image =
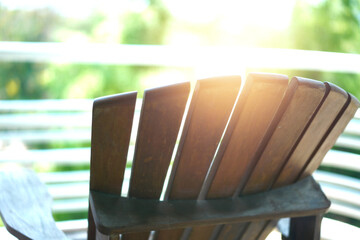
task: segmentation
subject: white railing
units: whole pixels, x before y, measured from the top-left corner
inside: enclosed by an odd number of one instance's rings
[[[337,72],[360,73],[360,54],[339,53],[329,52],[286,49],[255,48],[217,46],[177,46],[155,45],[134,45],[112,44],[83,43],[75,44],[71,43],[27,42],[0,42],[0,61],[18,61],[68,63],[87,63],[106,64],[129,65],[158,66],[181,67],[202,68],[212,66],[216,66],[219,68],[264,68],[318,70],[325,71]]]

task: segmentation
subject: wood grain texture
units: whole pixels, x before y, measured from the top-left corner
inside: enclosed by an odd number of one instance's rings
[[[266,131],[284,96],[285,91],[288,86],[288,80],[287,76],[274,74],[256,74],[254,73],[249,75],[233,114],[214,161],[212,165],[205,184],[199,197],[201,199],[205,198],[209,199],[225,197],[231,197],[234,193],[241,179],[245,174],[251,161],[255,155],[260,143],[264,136]],[[194,228],[189,239],[208,239],[209,234],[211,234],[213,226],[206,229]]]
[[[134,111],[137,92],[120,94],[102,98],[96,99],[93,106],[92,132],[91,141],[91,154],[90,177],[90,189],[108,193],[120,194],[127,157]]]
[[[333,123],[338,117],[342,110],[346,105],[348,95],[345,91],[330,83],[325,83],[326,88],[326,92],[317,109],[308,123],[300,137],[294,145],[293,149],[290,152],[283,167],[279,169],[279,174],[274,174],[275,178],[270,179],[269,182],[268,189],[291,184],[299,180],[301,174],[303,173],[304,169],[309,163],[318,150],[323,140],[326,136],[328,131],[333,128]],[[269,229],[265,228],[261,225],[268,225],[272,222],[264,223],[263,222],[256,224],[252,224],[252,228],[264,229],[262,230],[264,231]],[[242,239],[261,239],[257,236],[251,235],[251,236],[246,233]]]
[[[293,183],[299,179],[299,175],[303,173],[301,172],[311,159],[313,154],[318,151],[318,146],[323,138],[331,127],[332,124],[345,105],[348,98],[348,96],[346,92],[332,84],[326,83],[327,88],[327,92],[319,109],[304,134],[291,154],[285,165],[276,179],[273,187],[278,187]]]
[[[67,239],[64,233],[58,229],[52,216],[51,207],[52,199],[48,192],[46,187],[39,179],[33,171],[23,169],[11,171],[10,170],[0,172],[0,215],[8,231],[15,236],[20,239]]]
[[[224,130],[240,88],[240,77],[217,78],[198,80],[184,128],[175,160],[172,175],[172,180],[169,184],[169,190],[168,199],[192,199],[197,198],[208,169],[213,158],[217,147]],[[193,171],[190,176],[189,171]]]
[[[325,135],[316,153],[312,158],[309,163],[306,167],[302,172],[300,178],[303,178],[309,175],[313,172],[320,166],[321,162],[326,154],[332,147],[335,143],[337,139],[344,130],[347,125],[353,117],[357,110],[359,109],[360,105],[359,101],[353,96],[350,93],[348,97],[348,102],[343,108],[340,112],[337,117],[333,122],[329,130]]]
[[[270,188],[272,183],[277,176],[288,159],[292,151],[299,141],[317,109],[324,97],[327,89],[323,83],[316,81],[294,77],[291,81],[285,96],[270,126],[257,151],[257,155],[252,160],[252,166],[249,167],[236,192],[236,194],[244,195],[251,194],[267,190]],[[249,225],[241,238],[237,239],[256,239],[255,235],[251,234],[253,229],[261,230],[266,223],[259,223],[255,226]],[[224,229],[229,228],[228,232],[233,231],[237,232],[236,225],[224,226]]]
[[[129,197],[145,198],[154,199],[159,199],[167,172],[173,151],[189,93],[190,87],[190,82],[179,84],[153,89],[145,90],[137,138],[136,143],[129,190]]]
[[[100,98],[95,100],[93,106],[92,126],[91,147],[90,180],[90,190],[95,190],[108,193],[120,194],[125,170],[133,118],[137,92],[132,92]],[[88,224],[88,239],[96,239],[96,233],[94,226],[91,209],[89,207]]]
[[[145,91],[144,96],[136,142],[129,189],[129,197],[152,199],[159,199],[172,155],[181,122],[189,94],[190,86],[190,82],[177,84],[159,88],[150,89]],[[133,234],[124,234],[122,237],[123,240],[135,239],[149,239],[149,233],[135,233]]]
[[[321,102],[325,94],[325,85],[320,82],[294,77],[291,82],[297,82],[297,88],[289,103],[283,103],[287,105],[285,112],[282,115],[280,121],[274,125],[276,125],[266,146],[250,176],[241,194],[250,194],[269,189],[274,180],[273,179],[277,177],[281,168],[286,162],[292,150],[298,143],[299,138],[301,138],[304,131]]]
[[[175,159],[169,183],[165,197],[167,199],[196,199],[199,193],[204,180],[226,125],[240,88],[241,81],[240,77],[234,76],[228,77],[214,78],[199,80],[196,85],[185,122],[184,127]],[[158,239],[169,239],[164,231],[158,234]]]

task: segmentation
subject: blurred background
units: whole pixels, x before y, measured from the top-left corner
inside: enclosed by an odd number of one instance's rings
[[[187,52],[190,61],[192,57],[191,47],[202,46],[209,46],[278,48],[325,51],[347,53],[360,53],[360,4],[358,0],[317,0],[313,1],[277,0],[269,2],[264,0],[242,1],[208,1],[140,0],[114,2],[109,0],[97,1],[57,1],[35,0],[31,1],[11,0],[0,0],[0,41],[51,42],[76,44],[99,43],[113,44],[166,45],[175,46]],[[65,64],[22,62],[0,62],[0,96],[3,99],[92,98],[120,92],[143,89],[150,86],[194,79],[202,75],[188,68],[155,66],[157,67],[107,64]],[[238,73],[242,74],[246,71],[260,71],[280,72],[292,76],[297,75],[334,82],[351,92],[359,98],[360,79],[358,74],[346,74],[337,72],[327,73],[319,71],[297,71],[290,69],[245,69],[241,63],[237,63],[239,57],[235,55],[225,63],[237,67]]]
[[[343,66],[353,66],[350,70],[338,68],[328,70],[336,61],[322,57],[324,69],[305,67],[308,55],[284,54],[284,50],[307,50],[333,52],[350,54],[360,54],[360,0],[276,0],[272,1],[260,0],[245,1],[135,0],[113,1],[109,0],[63,1],[39,0],[26,1],[18,0],[0,0],[0,100],[5,100],[1,106],[0,126],[3,136],[0,140],[0,161],[7,164],[13,159],[24,164],[23,158],[34,158],[24,163],[40,172],[73,172],[79,176],[88,170],[89,136],[90,115],[81,115],[85,120],[79,124],[79,115],[74,125],[74,114],[69,117],[70,109],[80,112],[91,110],[91,99],[106,95],[137,90],[140,98],[145,88],[185,81],[194,81],[199,78],[222,74],[239,74],[243,76],[252,71],[274,72],[332,82],[360,98],[360,62],[342,62]],[[87,205],[65,211],[59,210],[75,193],[82,192],[76,188],[70,194],[60,197],[60,206],[54,214],[56,220],[80,219],[86,218]],[[68,119],[69,123],[61,133],[79,126],[80,135],[85,130],[85,138],[70,132],[71,137],[60,137],[51,141],[49,136],[37,135],[40,131],[53,134]],[[60,160],[59,152],[48,152],[48,158],[58,157],[53,161],[42,161],[34,159],[45,155],[44,149],[61,150],[72,156],[82,155],[76,164],[68,159]],[[259,64],[264,53],[279,62],[296,62],[301,57],[302,64],[285,67],[268,64]],[[322,166],[327,170],[359,179],[359,172]],[[328,216],[337,218],[358,226],[360,221],[355,217],[329,213]],[[359,154],[360,148],[339,145],[334,149]],[[53,196],[60,188],[53,177],[47,182],[54,185]],[[10,150],[24,150],[22,156],[14,157]],[[48,107],[36,108],[43,105],[37,100],[44,100]],[[63,116],[62,124],[56,124],[56,118]],[[60,115],[51,112],[60,110],[67,112]],[[86,205],[87,188],[84,187],[84,201]],[[56,102],[63,99],[72,99],[72,102]],[[11,58],[7,57],[7,49],[11,49]],[[26,113],[27,119],[16,121]],[[33,130],[27,132],[23,130],[27,126]],[[8,100],[17,100],[13,106]],[[31,118],[27,117],[34,113],[39,114]],[[62,57],[53,59],[51,54]],[[15,42],[19,45],[7,45]],[[208,58],[214,55],[214,61]],[[247,58],[252,63],[247,65]],[[31,121],[35,126],[28,126]],[[360,211],[356,205],[355,210]]]

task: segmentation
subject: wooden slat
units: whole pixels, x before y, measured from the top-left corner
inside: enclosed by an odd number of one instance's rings
[[[132,168],[132,172],[129,189],[129,197],[152,199],[159,199],[167,172],[173,151],[188,97],[190,88],[190,82],[178,84],[159,88],[145,90],[139,126],[135,148],[134,158]],[[139,233],[135,234],[124,234],[121,239],[148,239],[150,233]]]
[[[343,110],[339,115],[337,119],[333,123],[333,125],[327,134],[326,138],[324,140],[318,150],[304,170],[301,175],[301,179],[302,178],[310,174],[319,167],[322,160],[326,154],[335,143],[338,137],[344,130],[349,121],[351,120],[356,112],[360,106],[359,102],[353,95],[349,94],[350,102],[348,106],[344,106]]]
[[[293,183],[299,179],[306,167],[318,151],[325,138],[328,136],[329,131],[333,129],[334,125],[343,114],[349,103],[348,94],[344,91],[336,86],[329,83],[325,83],[329,90],[326,96],[314,118],[293,152],[278,176],[274,181],[273,187],[278,187]],[[268,232],[270,231],[271,226],[263,228],[263,232]],[[261,228],[261,224],[252,224],[253,228]],[[318,166],[308,173],[309,176]],[[273,225],[269,221],[265,226]],[[264,239],[265,234],[263,233],[263,237],[258,239]],[[243,239],[248,239],[245,235]],[[322,158],[326,152],[322,154]],[[330,149],[329,147],[326,151]]]
[[[129,143],[135,104],[136,96],[136,92],[121,94],[102,98],[95,100],[93,110],[92,130],[91,151],[90,182],[90,189],[110,193],[120,193],[126,163],[126,159],[128,152]]]
[[[283,186],[297,181],[303,169],[309,162],[312,158],[312,155],[316,153],[318,149],[318,145],[332,126],[331,126],[345,105],[348,98],[347,93],[334,85],[326,83],[328,85],[329,91],[320,108],[310,125],[292,153],[278,177],[275,179],[273,187]]]
[[[240,88],[241,81],[240,77],[234,76],[229,77],[213,78],[198,81],[193,95],[175,159],[165,199],[196,199],[198,195],[222,135]],[[171,231],[161,231],[158,236],[159,239],[175,239],[180,237],[183,229]]]
[[[0,129],[34,129],[55,128],[78,127],[91,127],[91,116],[90,112],[58,112],[54,113],[24,113],[18,114],[14,113],[0,114]]]
[[[1,141],[7,142],[14,141],[20,141],[24,142],[28,144],[38,143],[61,142],[61,141],[66,142],[80,142],[87,143],[90,141],[91,133],[90,129],[83,128],[85,129],[77,128],[73,129],[59,129],[29,130],[23,130],[17,131],[19,130],[2,131],[0,137]]]
[[[348,96],[346,92],[334,85],[325,82],[327,88],[327,92],[317,111],[303,134],[296,144],[295,144],[290,156],[278,175],[270,181],[268,188],[277,187],[293,183],[298,180],[304,169],[318,150],[323,140],[327,135],[328,130],[333,128],[333,122],[337,120],[339,115],[342,115],[342,111],[347,105]],[[265,223],[260,223],[258,224],[253,224],[252,227],[268,231],[265,227],[260,225]],[[244,236],[243,239],[247,239],[250,237]],[[270,224],[268,222],[265,226]]]
[[[93,108],[92,130],[91,153],[90,176],[90,189],[108,193],[120,194],[121,190],[129,144],[135,105],[136,97],[136,91],[130,93],[120,94],[102,98],[95,100]],[[89,227],[88,229],[89,239],[94,239],[96,233],[94,229],[92,218],[92,214],[89,208]]]
[[[320,139],[322,135],[315,135],[314,130],[318,134],[326,131],[334,118],[343,105],[346,99],[343,92],[340,92],[340,99],[345,99],[338,104],[333,113],[333,118],[327,117],[331,119],[326,127],[321,127],[321,121],[314,121],[314,117],[318,114],[320,108],[325,109],[323,114],[327,114],[327,111],[332,111],[327,108],[327,104],[331,104],[333,100],[332,98],[325,103],[325,108],[321,108],[329,95],[330,87],[322,83],[300,78],[293,78],[292,81],[299,81],[299,88],[289,104],[281,120],[278,125],[263,154],[256,166],[242,193],[243,194],[249,194],[270,189],[276,179],[282,172],[283,168],[288,162],[303,157],[307,152],[309,156],[312,152],[311,148],[316,146],[316,136]],[[270,223],[266,222],[251,223],[240,239],[258,239],[262,232],[270,231],[265,227]],[[297,171],[296,177],[301,170],[304,164],[292,171]],[[292,181],[286,183],[289,185]],[[319,115],[324,118],[322,114]]]
[[[160,197],[166,175],[177,136],[189,93],[190,87],[190,82],[184,83],[145,91],[139,127],[135,149],[129,192],[129,197],[157,199]]]
[[[248,194],[266,190],[269,189],[274,180],[283,166],[289,158],[303,136],[304,129],[308,128],[312,117],[318,108],[325,94],[325,86],[323,83],[299,78],[293,78],[292,81],[297,81],[298,87],[281,119],[273,133],[254,169],[241,194]],[[306,146],[311,146],[311,144],[307,144]]]
[[[319,82],[300,78],[292,78],[290,85],[294,87],[289,89],[271,125],[258,150],[259,155],[254,158],[253,167],[248,169],[249,178],[245,177],[238,187],[238,194],[245,195],[267,190],[281,170],[282,167],[286,162],[294,148],[303,134],[304,130],[308,127],[313,115],[317,110],[325,94],[326,89],[324,84]],[[257,235],[264,227],[265,223],[250,224],[240,239],[256,239]],[[225,228],[232,228],[234,232],[237,232],[237,228],[234,224],[233,226],[225,226]]]
[[[35,100],[31,99],[21,100],[5,100],[1,99],[0,104],[0,112],[25,112],[25,111],[29,112],[52,111],[91,111],[93,100],[87,99],[39,99]]]
[[[283,75],[269,74],[256,74],[254,73],[249,75],[233,114],[230,122],[209,173],[207,177],[207,186],[204,186],[200,199],[206,198],[208,199],[226,197],[231,197],[234,193],[241,179],[244,175],[251,161],[255,154],[259,144],[264,136],[267,129],[284,96],[285,91],[288,86],[288,77]],[[214,226],[193,228],[190,239],[208,239],[212,233]]]

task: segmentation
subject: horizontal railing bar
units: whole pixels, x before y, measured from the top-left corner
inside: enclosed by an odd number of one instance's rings
[[[65,199],[53,201],[52,208],[52,212],[55,213],[65,213],[80,212],[87,211],[88,209],[88,198],[81,198],[79,199]]]
[[[74,182],[70,183],[56,184],[48,185],[48,190],[54,200],[59,199],[70,199],[83,198],[87,198],[89,194],[89,182],[81,182],[75,183],[77,182]]]
[[[75,171],[55,172],[45,172],[37,173],[38,176],[41,181],[47,184],[61,183],[82,182],[89,182],[90,174],[89,170],[79,170]]]
[[[39,163],[44,162],[52,164],[56,163],[57,164],[70,164],[75,165],[79,164],[90,163],[90,148],[69,148],[65,149],[44,149],[38,150],[38,149],[18,151],[15,152],[10,150],[4,151],[0,151],[0,162],[7,163],[7,162],[12,163],[28,164]]]
[[[11,151],[13,150],[0,151],[0,163],[6,163],[29,164],[41,163],[52,164],[69,164],[74,166],[80,164],[90,164],[90,148],[60,148],[58,149],[41,149],[23,150]],[[134,150],[135,146],[130,144],[128,154],[128,161],[131,161],[133,158]]]
[[[359,137],[343,135],[340,135],[340,136],[337,140],[335,144],[335,146],[340,147],[344,147],[346,148],[359,150],[360,148],[360,139]]]
[[[360,155],[352,153],[342,151],[334,150],[330,150],[325,157],[322,163],[322,166],[326,166],[331,167],[345,169],[360,172],[360,164],[356,164],[360,162]]]
[[[0,112],[12,111],[10,112],[17,111],[91,111],[93,102],[93,100],[89,99],[35,99],[37,100],[31,99],[26,100],[0,100]]]
[[[186,46],[182,47],[178,46],[162,45],[135,45],[113,44],[85,43],[78,44],[70,43],[28,42],[0,42],[0,61],[15,61],[75,63],[135,65],[156,66],[189,67],[197,67],[202,66],[230,64],[245,68],[247,67],[266,68],[293,69],[320,70],[325,71],[348,72],[356,73],[360,72],[360,54],[354,54],[314,51],[287,49],[253,48],[218,46],[196,47]],[[224,63],[224,59],[234,59],[235,56],[236,64],[233,61]],[[191,51],[191,57],[188,56]]]
[[[332,201],[343,202],[358,207],[360,210],[360,192],[356,190],[349,188],[341,187],[337,185],[323,182],[320,184],[322,189],[328,198]],[[357,217],[360,218],[360,215]]]
[[[360,119],[360,109],[358,109],[355,114],[354,118],[359,119]]]
[[[25,142],[33,142],[37,143],[41,142],[62,141],[70,141],[89,142],[91,135],[91,129],[59,129],[57,130],[34,130],[12,131],[3,131],[1,134],[0,139],[4,141],[8,141],[17,140]]]
[[[62,113],[59,112],[55,113],[30,113],[12,114],[8,114],[10,113],[0,115],[0,129],[17,129],[52,128],[56,127],[60,128],[73,127],[91,127],[91,112],[84,112]]]
[[[344,133],[354,135],[360,136],[360,119],[352,119],[347,126],[344,131]]]
[[[350,188],[356,190],[360,192],[360,179],[359,179],[341,174],[329,172],[321,170],[317,170],[313,173],[313,177],[314,177],[316,181],[323,183],[328,183],[336,185],[341,187],[345,187]]]
[[[0,112],[29,112],[27,111],[36,112],[46,111],[53,112],[58,112],[63,111],[67,112],[72,111],[82,111],[91,112],[94,99],[38,99],[16,100],[6,100],[0,99]],[[142,99],[138,98],[136,102],[137,106],[141,106]],[[137,108],[136,111],[140,111],[140,108]]]
[[[334,200],[331,200],[331,205],[329,211],[329,213],[332,213],[348,217],[356,219],[360,219],[360,210],[358,206],[355,206],[343,203],[344,202],[338,202]]]

